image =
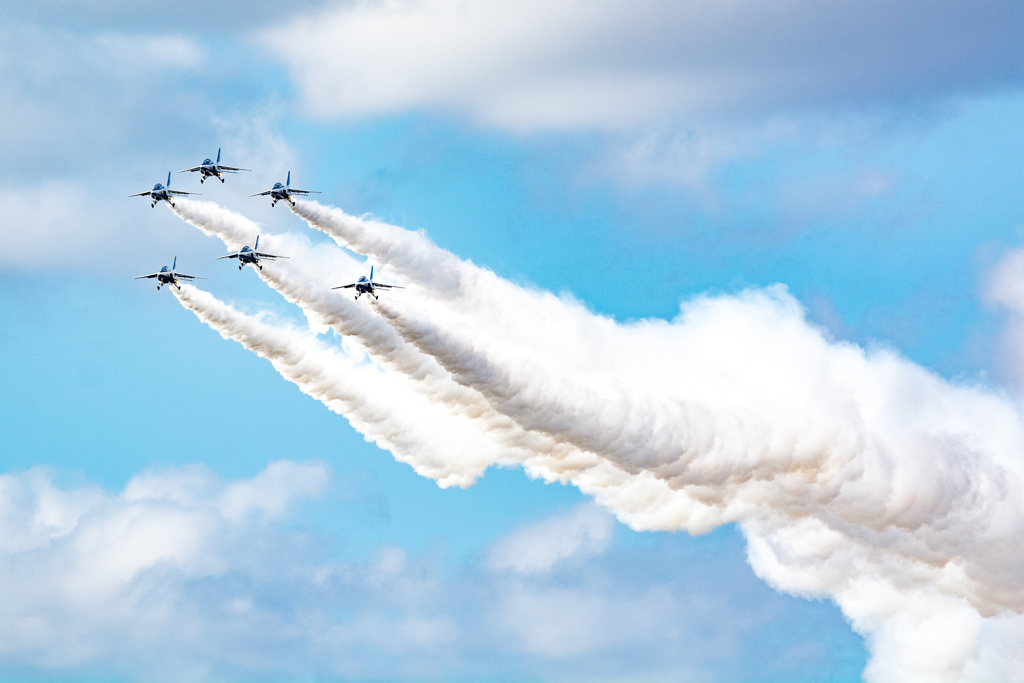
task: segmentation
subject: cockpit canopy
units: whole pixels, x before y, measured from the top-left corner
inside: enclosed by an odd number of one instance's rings
[[[203,160],[202,165],[210,165],[213,163],[211,159],[209,158],[207,158]]]
[[[163,185],[161,183],[157,183],[153,188],[153,191],[158,191],[163,189]]]
[[[249,252],[253,250],[248,246],[243,246],[243,249],[242,247],[241,252]]]
[[[162,266],[164,267],[161,267],[160,272],[169,272],[170,270],[170,268],[166,266]]]
[[[358,281],[361,282],[368,282],[368,278],[365,276],[360,276]]]
[[[281,189],[284,187],[280,182],[276,182],[273,187],[273,189]]]

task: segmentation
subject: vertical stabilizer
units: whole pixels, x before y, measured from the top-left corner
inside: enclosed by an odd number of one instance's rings
[[[258,235],[254,246],[253,251],[255,251],[258,249],[259,235]]]
[[[286,183],[286,187],[290,187],[290,170],[287,175]]]
[[[216,163],[219,164],[221,157],[221,148],[218,148]]]
[[[176,256],[175,254],[172,265],[172,272],[176,270]]]
[[[169,170],[168,175],[166,186],[167,187],[169,188],[171,183],[171,170],[170,172]]]

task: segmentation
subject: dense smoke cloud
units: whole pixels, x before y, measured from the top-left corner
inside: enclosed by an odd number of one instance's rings
[[[374,306],[357,306],[301,277],[301,258],[279,273],[276,266],[263,271],[263,278],[306,311],[360,342],[380,369],[374,377],[408,402],[409,422],[421,411],[437,410],[489,445],[478,457],[393,426],[379,442],[407,462],[429,456],[431,465],[414,467],[447,483],[472,481],[491,462],[522,463],[544,477],[573,481],[637,529],[684,529],[697,534],[728,522],[739,522],[748,540],[748,557],[756,573],[776,588],[807,597],[831,597],[868,639],[873,656],[865,675],[870,680],[1004,680],[1022,663],[1021,632],[1024,627],[1024,563],[1018,551],[1024,538],[1022,498],[1024,430],[1016,404],[989,390],[950,383],[890,352],[834,343],[806,321],[801,306],[782,286],[685,302],[677,319],[621,325],[592,313],[575,301],[521,288],[434,246],[424,235],[357,218],[310,202],[299,202],[294,211],[342,245],[385,265],[410,289]],[[270,348],[246,322],[210,297],[201,318],[275,362],[279,372],[331,406],[339,369],[352,364],[342,351],[297,352],[281,345]],[[200,294],[187,288],[182,300],[197,309]],[[386,407],[372,413],[387,422]],[[220,220],[238,225],[227,211]]]
[[[490,442],[480,453],[492,453],[492,461],[481,457],[478,468],[462,470],[462,478],[441,479],[441,483],[468,486],[488,464],[520,464],[532,475],[550,481],[570,482],[616,510],[638,528],[678,529],[682,519],[691,516],[695,503],[673,493],[666,484],[647,472],[627,473],[606,460],[538,432],[525,430],[510,418],[496,411],[478,391],[459,384],[431,357],[410,344],[369,307],[327,290],[333,270],[352,270],[351,259],[339,251],[313,248],[309,243],[290,234],[267,236],[291,255],[291,260],[266,263],[257,271],[261,279],[299,307],[316,327],[327,325],[342,336],[348,349],[358,355],[368,354],[383,368],[394,371],[386,375],[405,392],[413,391],[436,406],[444,406],[452,414],[469,420],[444,421],[447,429],[471,429],[471,439],[486,437]],[[203,296],[203,306],[196,308],[199,298],[189,305],[205,320],[234,320],[233,324],[215,329],[244,329],[256,335],[226,334],[252,349],[273,347],[284,334],[296,342],[295,350],[317,342],[301,332],[276,329],[266,324],[255,325],[252,319],[198,290],[184,289],[181,296]],[[222,240],[230,250],[252,241],[260,228],[252,221],[213,203],[179,200],[174,210],[183,220]],[[433,463],[451,456],[422,438],[418,448],[399,456],[423,474],[432,471]],[[375,443],[374,427],[353,425]],[[352,373],[354,365],[348,364],[343,371]]]

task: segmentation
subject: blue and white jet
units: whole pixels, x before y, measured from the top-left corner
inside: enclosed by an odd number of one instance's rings
[[[221,150],[219,147],[218,149],[216,161],[213,161],[209,158],[204,159],[202,164],[178,172],[199,172],[201,185],[207,177],[216,177],[220,179],[223,184],[224,180],[224,173],[236,173],[239,171],[251,171],[251,169],[239,168],[220,164]]]
[[[237,252],[220,257],[218,257],[218,260],[222,259],[237,258],[239,262],[239,271],[247,264],[250,264],[262,270],[261,260],[271,260],[288,257],[259,252],[258,249],[259,236],[258,235],[254,247],[244,246]]]
[[[357,301],[362,294],[369,294],[376,300],[380,299],[375,292],[376,289],[385,290],[396,288],[400,289],[405,287],[374,282],[373,277],[373,267],[371,267],[370,277],[360,276],[357,282],[342,286],[332,288],[333,290],[349,288],[355,288],[356,293],[354,297]]]
[[[287,175],[286,183],[282,185],[280,182],[275,183],[271,189],[251,195],[250,197],[271,195],[273,208],[279,200],[286,200],[294,206],[296,205],[291,195],[306,195],[312,193],[322,193],[318,191],[312,191],[290,188],[290,170]]]
[[[207,279],[202,277],[180,273],[176,273],[176,255],[171,267],[163,266],[158,272],[137,277],[133,279],[140,279],[155,278],[158,284],[156,288],[159,292],[163,285],[169,284],[174,286],[180,290],[181,288],[177,281],[182,280]]]
[[[173,197],[178,196],[193,195],[202,193],[194,193],[170,189],[171,179],[171,173],[169,170],[166,187],[159,183],[155,184],[152,190],[131,195],[129,197],[140,196],[149,196],[151,199],[151,209],[160,201],[165,201],[174,207]]]

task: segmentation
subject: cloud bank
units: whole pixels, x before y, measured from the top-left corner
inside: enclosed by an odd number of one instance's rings
[[[250,480],[227,483],[200,466],[136,475],[118,495],[93,487],[59,488],[46,470],[0,475],[0,606],[0,655],[7,665],[88,671],[101,662],[123,673],[144,658],[153,671],[193,677],[202,671],[208,650],[234,642],[242,658],[254,645],[238,638],[243,619],[268,625],[278,616],[255,609],[245,585],[228,586],[232,574],[242,573],[259,583],[260,567],[273,565],[268,554],[288,548],[304,554],[303,541],[275,528],[297,501],[321,496],[330,474],[322,464],[278,461]],[[222,629],[209,617],[215,614],[222,620]],[[211,583],[228,590],[210,592]]]
[[[970,4],[937,4],[916,0],[821,3],[800,0],[766,4],[757,0],[631,3],[614,0],[443,2],[439,0],[400,0],[396,2],[356,2],[300,17],[262,33],[261,41],[287,64],[309,110],[316,116],[349,118],[415,110],[456,112],[481,124],[513,129],[623,128],[693,119],[763,116],[772,113],[923,102],[1010,85],[1019,86],[1024,78],[1024,53],[1017,30],[1024,18],[1019,3],[997,0]]]
[[[737,678],[751,675],[730,657],[745,637],[760,631],[777,630],[777,597],[752,579],[737,575],[724,584],[721,569],[670,568],[675,557],[671,548],[617,551],[607,541],[614,522],[606,512],[586,505],[523,527],[485,549],[485,559],[454,567],[389,546],[379,547],[367,557],[341,560],[326,551],[340,540],[309,533],[297,512],[304,501],[329,497],[333,474],[323,463],[276,461],[250,479],[224,480],[200,465],[140,473],[117,492],[86,485],[67,486],[46,469],[0,474],[0,663],[7,678],[66,677],[164,681],[322,679],[480,680],[501,673],[535,680],[554,670],[565,676],[602,676],[604,680],[655,680],[664,672],[687,679],[709,668]],[[833,667],[813,633],[783,636],[782,646],[803,657],[769,666],[781,678],[804,666]],[[510,550],[529,546],[535,559],[525,574],[500,562]],[[622,667],[641,656],[644,665]],[[740,621],[720,617],[742,613]]]

